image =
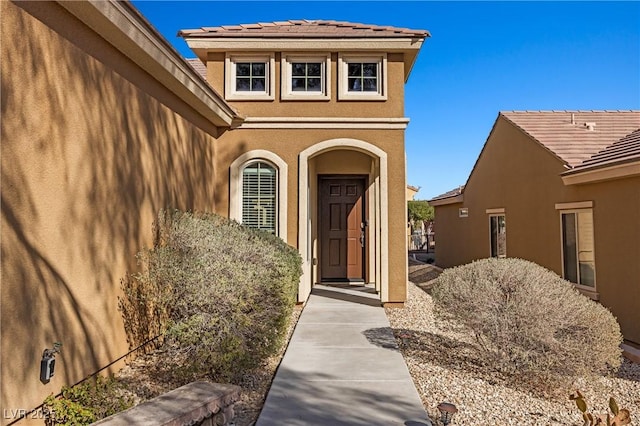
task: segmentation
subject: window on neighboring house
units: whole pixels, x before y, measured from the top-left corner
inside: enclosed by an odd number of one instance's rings
[[[329,100],[330,96],[330,54],[315,54],[312,56],[304,56],[283,53],[281,66],[282,74],[281,98],[287,100]]]
[[[565,211],[561,212],[562,241],[563,273],[565,279],[574,283],[585,286],[595,288],[595,264],[594,247],[593,224],[593,214],[591,209],[578,209],[580,210]]]
[[[505,214],[499,215],[492,215],[489,217],[490,221],[490,253],[491,257],[504,258],[506,257],[506,225]]]
[[[235,100],[273,100],[274,85],[272,74],[274,67],[274,59],[273,55],[265,56],[247,56],[227,55],[225,62],[225,95],[226,99]]]
[[[340,78],[339,99],[347,100],[351,99],[356,100],[386,100],[386,55],[372,56],[344,55],[339,55],[339,66]]]
[[[277,233],[277,225],[278,221],[277,214],[278,210],[277,201],[277,169],[266,162],[258,161],[247,165],[242,171],[242,223],[253,228],[265,230],[272,233]]]

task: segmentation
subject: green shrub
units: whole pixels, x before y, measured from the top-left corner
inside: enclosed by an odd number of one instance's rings
[[[147,321],[156,323],[136,336],[130,335],[130,342],[149,337],[150,329],[165,332],[165,348],[170,352],[166,360],[184,379],[206,376],[218,381],[237,381],[245,370],[255,367],[278,350],[284,338],[288,321],[296,300],[297,286],[301,271],[301,260],[298,252],[274,235],[251,229],[217,215],[176,212],[160,212],[156,226],[157,241],[153,249],[141,253],[139,257],[146,265],[144,272],[123,281],[125,298],[120,303],[125,319],[132,316],[130,331]]]
[[[456,320],[474,333],[481,349],[481,356],[485,362],[508,374],[523,373],[562,381],[575,376],[588,376],[618,367],[621,361],[620,344],[622,340],[619,326],[612,314],[604,307],[578,292],[573,285],[552,272],[534,263],[519,259],[497,259],[493,258],[476,261],[470,264],[445,270],[437,279],[433,292],[437,313]]]
[[[133,405],[133,400],[128,395],[122,384],[112,377],[97,376],[72,387],[63,387],[60,397],[49,396],[44,400],[43,410],[46,415],[45,424],[49,426],[59,425],[68,426],[87,425],[106,417],[127,409]]]

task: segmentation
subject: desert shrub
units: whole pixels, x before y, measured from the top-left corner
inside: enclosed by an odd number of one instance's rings
[[[140,253],[139,258],[146,264],[143,273],[129,276],[129,288],[124,290],[125,300],[120,304],[136,320],[132,324],[156,321],[155,325],[149,327],[136,338],[147,338],[150,330],[164,331],[165,349],[169,351],[166,361],[185,379],[206,376],[219,381],[234,381],[239,379],[244,370],[256,367],[267,357],[275,353],[282,343],[290,316],[296,300],[297,286],[301,271],[301,260],[297,251],[275,236],[262,231],[254,230],[214,214],[197,214],[176,211],[159,213],[156,228],[157,241],[153,249]]]
[[[433,292],[437,313],[447,318],[452,318],[474,333],[480,348],[481,357],[488,364],[507,374],[532,374],[556,381],[578,376],[588,376],[618,367],[621,361],[620,344],[622,340],[619,326],[612,314],[604,307],[578,292],[573,285],[552,272],[534,263],[519,259],[500,259],[490,258],[446,270],[437,279]]]
[[[138,263],[143,268],[142,272],[127,275],[121,281],[122,295],[119,299],[118,306],[123,318],[123,322],[128,342],[131,349],[138,348],[145,353],[153,349],[157,349],[163,341],[168,322],[168,313],[164,301],[168,296],[169,287],[163,285],[152,278],[153,271],[148,270],[150,262],[149,255],[154,251],[145,251],[137,254]]]
[[[97,376],[72,387],[63,387],[60,396],[56,397],[51,395],[44,400],[43,411],[46,415],[45,422],[46,426],[62,425],[67,426],[86,425],[124,410],[132,406],[134,402],[127,392],[123,384],[113,377],[107,377]]]

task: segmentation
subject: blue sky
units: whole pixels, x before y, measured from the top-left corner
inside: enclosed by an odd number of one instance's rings
[[[406,132],[407,180],[409,184],[421,187],[417,199],[428,199],[465,183],[500,110],[617,110],[640,109],[640,2],[510,2],[415,1],[407,2],[358,1],[298,2],[146,1],[137,0],[133,2],[143,14],[185,57],[194,57],[182,39],[175,37],[179,29],[294,19],[329,19],[430,30],[432,36],[424,44],[406,87],[406,116],[412,120]]]

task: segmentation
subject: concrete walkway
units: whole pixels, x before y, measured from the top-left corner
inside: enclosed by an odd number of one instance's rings
[[[284,425],[289,426],[378,425],[431,426],[402,356],[397,347],[387,318],[373,289],[362,286],[316,286],[302,313],[270,389],[256,426]]]

